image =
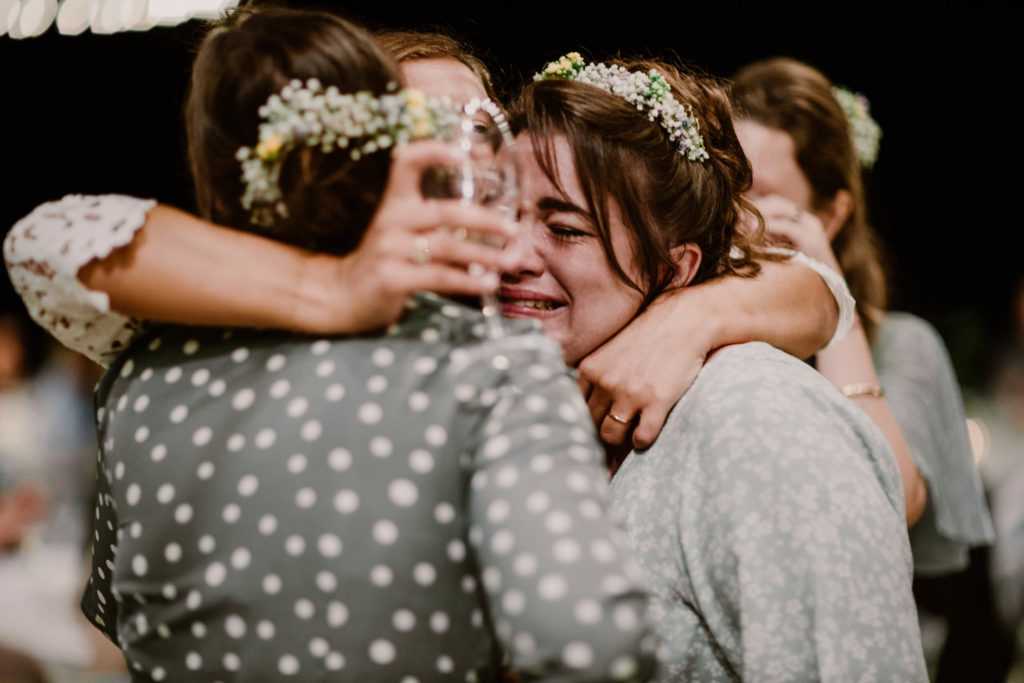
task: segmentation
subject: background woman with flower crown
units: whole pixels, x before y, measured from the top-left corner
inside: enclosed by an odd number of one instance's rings
[[[978,647],[993,647],[998,639],[986,607],[991,600],[982,569],[967,572],[970,549],[992,542],[993,531],[968,435],[960,391],[943,342],[928,323],[910,314],[887,311],[887,286],[879,239],[869,224],[860,170],[872,167],[878,154],[881,132],[863,97],[835,87],[816,69],[791,59],[778,58],[745,66],[735,76],[732,93],[740,118],[736,128],[754,170],[753,198],[765,217],[770,230],[843,274],[857,300],[858,322],[846,339],[816,355],[817,369],[881,425],[901,463],[919,603],[950,618],[948,647],[939,670],[939,680],[1002,680],[1002,669],[990,676],[978,662]],[[961,579],[931,587],[934,578],[957,574]],[[999,669],[1001,656],[980,657]]]
[[[499,680],[507,666],[542,680],[647,679],[655,666],[644,592],[631,570],[608,510],[605,470],[578,393],[555,346],[533,324],[509,321],[505,338],[488,338],[481,311],[426,293],[416,295],[392,327],[358,336],[322,339],[280,332],[166,326],[152,329],[112,364],[97,390],[98,486],[92,575],[82,603],[90,619],[122,647],[134,680],[403,680]],[[447,144],[434,139],[390,149],[420,131],[436,137],[456,112],[452,105],[395,88],[399,68],[369,35],[332,15],[283,9],[243,10],[214,26],[197,54],[187,115],[191,159],[204,212],[240,231],[259,229],[314,251],[347,255],[401,204],[422,223],[404,226],[415,248],[424,231],[454,220],[495,238],[504,235],[499,212],[420,196],[420,178],[426,168],[458,161]]]

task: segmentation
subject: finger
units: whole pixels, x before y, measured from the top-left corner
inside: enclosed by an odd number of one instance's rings
[[[461,162],[462,157],[452,146],[440,140],[426,140],[399,146],[393,156],[387,189],[387,193],[413,193],[419,196],[421,179],[424,171],[431,166],[452,166]]]
[[[459,240],[457,236],[445,231],[437,231],[426,236],[418,236],[413,244],[420,240],[428,240],[431,262],[442,263],[467,269],[472,263],[497,272],[504,265],[503,252],[496,248],[475,242]]]
[[[470,274],[467,270],[443,264],[429,264],[420,266],[414,266],[414,272],[410,273],[405,281],[409,291],[429,291],[444,294],[456,294],[472,296],[477,296],[497,290],[499,282],[497,274],[493,272],[485,272],[481,274]]]
[[[583,397],[585,402],[589,402],[589,398],[594,386],[581,372],[576,372],[576,383]]]
[[[599,430],[613,403],[613,395],[598,384],[594,384],[587,399],[587,403],[591,418],[595,428]]]
[[[415,215],[411,217],[406,227],[414,231],[425,231],[445,227],[454,230],[462,229],[467,237],[471,236],[480,241],[484,241],[488,238],[494,238],[502,245],[515,234],[515,223],[496,209],[445,199],[447,200],[423,200],[417,208]]]
[[[634,448],[640,450],[648,448],[653,444],[663,428],[670,408],[653,405],[647,405],[640,415],[638,423],[632,434],[632,443]]]
[[[600,438],[607,443],[617,445],[625,442],[635,422],[633,409],[613,404],[606,414],[600,426]]]

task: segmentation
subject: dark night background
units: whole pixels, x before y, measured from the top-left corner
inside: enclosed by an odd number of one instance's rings
[[[1022,151],[1019,99],[1024,2],[854,2],[793,5],[774,3],[539,3],[359,2],[291,4],[331,9],[370,28],[436,25],[449,28],[480,47],[502,84],[510,88],[549,59],[576,47],[600,57],[614,51],[674,54],[714,74],[726,76],[750,60],[784,54],[812,63],[836,82],[865,93],[884,132],[879,159],[868,184],[874,223],[889,246],[894,308],[916,312],[938,327],[950,348],[962,381],[969,388],[979,388],[993,351],[1009,332],[1010,293],[1021,277],[1019,199]],[[7,227],[41,202],[70,193],[129,193],[192,209],[190,186],[184,160],[181,109],[193,47],[201,34],[200,21],[176,27],[110,35],[61,36],[53,26],[44,36],[17,41],[0,36],[5,173],[0,225]]]

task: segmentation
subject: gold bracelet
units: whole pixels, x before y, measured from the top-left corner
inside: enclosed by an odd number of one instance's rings
[[[857,383],[843,386],[841,390],[842,394],[848,398],[869,397],[880,398],[884,396],[882,388],[879,385],[870,383]]]

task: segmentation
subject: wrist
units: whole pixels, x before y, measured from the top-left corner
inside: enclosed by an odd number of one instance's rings
[[[703,289],[698,286],[679,288],[665,293],[656,299],[648,310],[653,315],[658,315],[659,331],[664,328],[672,335],[679,337],[686,336],[689,348],[700,348],[705,356],[717,348],[736,341],[731,334],[729,321],[707,296],[701,296]]]
[[[307,253],[299,256],[295,277],[292,278],[292,289],[287,295],[291,303],[288,314],[284,322],[287,329],[310,333],[317,333],[335,330],[345,325],[345,321],[340,320],[336,310],[332,311],[331,305],[337,293],[337,288],[331,288],[330,283],[337,280],[337,271],[341,266],[342,258],[321,254]]]

